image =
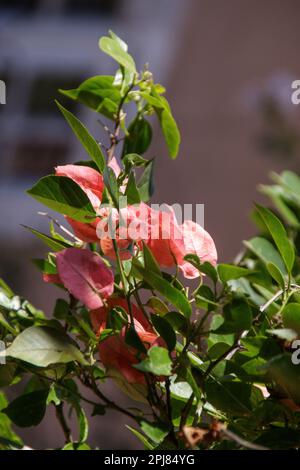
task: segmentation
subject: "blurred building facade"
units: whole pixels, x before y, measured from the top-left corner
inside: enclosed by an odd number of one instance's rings
[[[40,177],[52,172],[55,165],[85,159],[84,151],[64,121],[54,102],[55,97],[82,120],[100,140],[101,130],[94,113],[65,99],[58,92],[59,88],[65,89],[77,87],[83,80],[95,75],[115,73],[116,64],[98,49],[98,38],[112,29],[127,41],[139,67],[143,67],[145,60],[149,60],[153,71],[157,73],[160,80],[165,80],[176,51],[176,43],[179,39],[184,9],[181,0],[173,0],[171,12],[168,0],[156,1],[154,21],[152,2],[133,0],[5,0],[0,2],[0,79],[5,81],[7,90],[6,104],[0,106],[0,147],[1,151],[0,170],[0,242],[4,247],[8,240],[12,250],[2,250],[0,274],[25,295],[33,291],[34,300],[49,308],[49,298],[43,301],[44,289],[32,289],[32,285],[39,281],[31,266],[25,275],[24,245],[30,251],[39,249],[32,236],[19,226],[23,224],[46,230],[48,225],[36,213],[42,208],[23,193]],[[171,51],[168,44],[174,44]],[[166,23],[166,16],[170,21]]]
[[[300,78],[300,65],[298,57],[300,4],[298,0],[225,0],[56,0],[0,0],[0,78],[7,82],[7,104],[0,107],[0,274],[19,292],[50,313],[56,291],[54,287],[42,284],[39,273],[28,264],[29,259],[43,253],[45,249],[20,227],[21,222],[47,231],[47,222],[36,215],[42,207],[24,195],[24,190],[32,185],[37,178],[53,170],[54,165],[84,159],[84,153],[52,102],[54,97],[64,100],[57,94],[57,88],[69,88],[92,75],[113,73],[115,64],[98,51],[97,40],[111,28],[128,42],[140,69],[145,60],[149,61],[157,80],[167,84],[167,92],[182,134],[182,144],[179,158],[173,163],[168,159],[163,141],[159,137],[152,150],[152,156],[157,155],[155,203],[205,203],[205,226],[214,237],[222,261],[230,261],[241,247],[241,240],[256,232],[248,217],[253,200],[259,200],[256,190],[258,182],[266,182],[269,170],[299,169],[299,160],[266,158],[257,145],[256,139],[261,127],[259,109],[256,105],[257,90],[271,91],[280,102],[289,118],[298,125],[299,112],[289,101],[290,82]],[[93,424],[92,445],[105,445],[110,448],[127,448],[133,445],[112,413],[104,423]],[[52,429],[41,424],[27,443],[39,446],[58,444],[61,440]],[[67,103],[95,134],[99,136],[100,128],[93,113]],[[273,88],[275,77],[285,77],[280,86]]]

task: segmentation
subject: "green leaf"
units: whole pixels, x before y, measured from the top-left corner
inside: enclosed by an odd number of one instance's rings
[[[14,364],[9,363],[5,364],[0,364],[0,387],[4,387],[8,386],[14,381],[16,373],[17,366]]]
[[[131,205],[134,204],[139,204],[141,201],[139,191],[136,184],[135,176],[133,171],[131,171],[129,175],[125,193],[124,195],[127,197],[127,203]]]
[[[218,279],[218,273],[216,269],[213,265],[208,262],[201,263],[201,261],[199,257],[195,254],[189,254],[184,257],[185,260],[189,262],[197,269],[202,273],[207,275],[212,279],[214,283],[217,283]]]
[[[298,335],[300,338],[300,304],[296,303],[289,303],[283,308],[282,312],[282,316],[284,327],[290,329],[294,330]]]
[[[272,173],[272,178],[276,181],[283,185],[284,189],[289,191],[293,194],[294,198],[298,200],[299,203],[300,201],[300,179],[298,175],[293,172],[289,171],[283,171],[281,175],[277,175],[274,173]]]
[[[152,314],[151,317],[151,321],[154,327],[158,333],[164,340],[169,350],[170,351],[171,351],[175,348],[176,344],[176,335],[170,323],[162,317]]]
[[[154,445],[149,442],[148,441],[145,437],[144,435],[134,428],[128,425],[125,425],[127,429],[128,429],[143,443],[146,450],[150,450],[154,449]]]
[[[144,345],[136,331],[133,325],[130,324],[126,332],[125,339],[126,344],[134,348],[141,353],[146,353],[146,349]]]
[[[124,47],[120,42],[119,38],[113,37],[101,37],[99,41],[99,46],[102,51],[113,58],[115,60],[121,65],[131,72],[136,74],[136,68],[135,63],[131,55],[128,54],[124,48]]]
[[[84,192],[76,183],[69,178],[64,176],[58,176],[50,175],[42,178],[30,189],[26,192],[38,201],[51,209],[81,222],[90,222],[95,218],[96,214],[87,195]]]
[[[157,94],[153,89],[151,94],[145,93],[141,93],[142,97],[153,107],[158,117],[161,127],[171,158],[174,159],[176,158],[179,150],[180,140],[180,133],[175,120],[172,115],[170,107],[166,100],[161,96]]]
[[[248,249],[254,253],[257,257],[267,264],[272,263],[277,266],[277,267],[283,274],[287,273],[285,265],[281,257],[277,251],[274,247],[271,242],[261,237],[255,237],[248,241],[244,241],[244,243]]]
[[[114,84],[114,76],[95,76],[84,81],[77,89],[67,90],[59,90],[61,94],[71,99],[79,102],[87,106],[97,112],[100,112],[110,119],[114,119],[117,112],[121,97],[119,89]]]
[[[145,269],[158,275],[159,276],[161,276],[161,271],[159,266],[150,249],[144,242],[143,244],[144,266]]]
[[[148,350],[147,354],[147,358],[138,364],[133,366],[136,368],[144,372],[149,372],[159,376],[161,375],[168,376],[172,374],[172,362],[169,355],[168,350],[162,347],[154,346]]]
[[[151,198],[154,192],[153,176],[154,172],[154,159],[150,160],[149,160],[141,177],[137,185],[139,192],[141,201],[146,202]]]
[[[181,312],[187,317],[190,317],[192,312],[191,306],[187,298],[184,294],[174,287],[167,281],[160,276],[155,273],[151,271],[151,272],[142,267],[138,261],[134,259],[133,266],[133,271],[136,276],[140,279],[144,280],[151,286],[160,293],[169,301]]]
[[[76,442],[72,442],[67,444],[60,450],[67,451],[86,451],[91,450],[90,446],[89,445],[85,443]]]
[[[174,330],[185,334],[188,326],[188,323],[186,317],[175,311],[171,312],[169,312],[164,315],[164,319],[168,321],[171,325]]]
[[[237,279],[241,277],[247,276],[250,272],[248,269],[241,267],[233,265],[227,264],[219,264],[217,268],[219,276],[222,282],[225,283],[230,280],[233,279]]]
[[[68,302],[66,300],[58,298],[55,304],[53,315],[56,318],[60,320],[66,320],[68,316],[70,311],[70,307]]]
[[[61,401],[58,390],[53,382],[50,387],[49,392],[47,398],[47,402],[46,400],[47,405],[52,403],[57,406],[60,405]]]
[[[281,222],[272,212],[265,208],[259,205],[255,205],[261,217],[269,231],[284,261],[288,271],[290,273],[293,267],[295,256],[293,247],[287,236],[286,230]]]
[[[65,363],[73,361],[76,361],[82,364],[87,364],[81,352],[69,337],[63,332],[47,327],[33,326],[26,329],[16,337],[12,344],[7,348],[5,352],[7,356],[22,360],[39,367],[46,367],[51,364],[60,363]]]
[[[134,119],[128,128],[128,134],[125,139],[124,144],[123,151],[123,155],[132,154],[144,154],[150,146],[152,138],[152,130],[151,126],[148,121],[141,117],[138,118]]]
[[[249,415],[252,410],[251,398],[252,386],[246,383],[236,381],[232,382],[208,380],[205,386],[206,395],[209,403],[219,410],[229,413],[232,413],[238,415]]]
[[[156,111],[158,116],[165,139],[168,147],[169,153],[172,159],[176,158],[178,154],[180,142],[180,134],[175,120],[172,115],[168,110],[164,109],[157,109]]]
[[[106,328],[111,329],[115,332],[120,332],[123,327],[123,326],[127,325],[128,321],[128,316],[126,311],[121,307],[115,307],[108,312],[106,323]]]
[[[282,393],[287,397],[291,398],[300,404],[300,365],[296,364],[293,364],[291,355],[286,353],[273,357],[266,366],[266,369],[270,377],[280,388]]]
[[[164,439],[168,434],[170,430],[168,426],[164,423],[160,422],[150,422],[140,418],[139,422],[141,429],[147,437],[157,444],[158,444],[164,440]]]
[[[99,145],[91,135],[87,129],[78,118],[65,108],[57,101],[56,102],[57,105],[67,121],[80,142],[92,159],[96,164],[100,172],[103,173],[106,164],[104,156]]]
[[[104,181],[106,187],[112,199],[114,205],[117,209],[119,206],[119,188],[115,173],[114,172],[111,168],[107,166],[104,171],[103,173]]]
[[[20,438],[16,435],[12,429],[11,425],[11,421],[6,414],[1,411],[8,406],[8,402],[3,392],[0,392],[0,450],[15,450],[23,447],[23,444]]]
[[[241,331],[250,329],[252,324],[252,314],[249,306],[245,300],[241,298],[233,300],[231,304],[227,304],[224,308],[225,321],[213,332],[218,335],[220,334],[225,335],[232,333],[236,333]]]
[[[0,278],[0,291],[4,291],[5,295],[7,295],[9,297],[13,297],[14,293],[13,292],[3,279]]]
[[[149,161],[138,154],[134,153],[128,153],[123,157],[122,161],[124,166],[127,173],[134,167],[144,167],[148,165]]]
[[[57,272],[56,266],[47,260],[45,259],[31,259],[32,263],[43,273],[52,274],[56,274]]]
[[[196,300],[196,304],[198,308],[203,308],[206,310],[211,310],[218,306],[214,293],[212,291],[209,286],[205,285],[201,285],[194,294]]]
[[[283,275],[276,265],[270,262],[271,263],[267,263],[267,269],[268,271],[272,277],[278,284],[281,288],[283,290],[285,290],[285,280]]]
[[[77,401],[75,404],[74,402],[74,406],[77,416],[79,428],[79,443],[83,443],[87,440],[88,436],[89,428],[89,424],[85,413],[83,409]]]
[[[36,391],[22,395],[11,402],[2,412],[8,416],[14,424],[20,427],[24,427],[37,426],[42,420],[45,414],[46,408],[46,403],[49,391],[48,389],[41,389],[43,390]]]
[[[58,241],[55,239],[33,228],[24,225],[21,226],[28,230],[35,235],[42,241],[50,248],[55,251],[60,251],[66,248],[71,248],[69,247],[74,246],[70,243],[66,243],[62,241]],[[49,267],[52,266],[54,270],[53,274],[54,273],[56,272],[55,266],[51,265],[52,264],[48,262],[45,260],[41,260],[45,263],[42,264],[40,260],[33,260],[34,264],[40,269],[44,272],[50,273],[48,271],[53,269]]]
[[[294,212],[289,207],[284,199],[287,193],[286,189],[281,186],[277,185],[268,186],[266,185],[259,185],[259,190],[264,194],[268,196],[272,201],[274,205],[288,224],[294,227],[299,228],[299,221]]]
[[[161,316],[163,316],[169,312],[169,308],[167,306],[160,298],[153,296],[148,299],[146,303],[147,306],[154,311],[154,313],[158,314]],[[183,318],[182,315],[178,314],[182,318]]]

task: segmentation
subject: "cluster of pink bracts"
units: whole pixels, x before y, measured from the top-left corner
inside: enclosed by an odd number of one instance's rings
[[[117,229],[115,240],[119,250],[121,259],[129,259],[132,255],[132,245],[138,250],[143,242],[147,244],[159,265],[163,267],[171,267],[177,265],[185,277],[191,279],[199,276],[199,272],[191,264],[184,260],[186,254],[196,253],[202,262],[207,261],[215,265],[217,258],[216,248],[213,241],[209,234],[200,226],[192,221],[185,221],[182,225],[178,224],[175,215],[172,211],[167,214],[159,211],[155,211],[144,203],[120,209],[126,212],[125,220],[136,225],[143,225],[142,230],[138,230],[139,237],[131,238],[126,230],[126,237]],[[107,315],[114,306],[122,306],[128,313],[128,304],[124,299],[111,297],[114,289],[114,276],[112,271],[97,254],[89,250],[81,248],[68,248],[56,254],[57,275],[44,274],[44,281],[62,284],[74,297],[82,302],[91,312],[92,322],[97,335],[105,328]],[[66,217],[77,237],[84,242],[92,243],[99,243],[102,253],[108,257],[115,258],[114,244],[109,235],[109,231],[103,230],[108,223],[108,214],[107,209],[101,209],[101,201],[104,188],[103,176],[91,167],[76,165],[65,165],[56,168],[56,175],[68,177],[78,184],[87,195],[97,214],[97,219],[85,224]],[[145,380],[144,375],[132,366],[137,363],[135,351],[126,344],[124,338],[125,328],[119,336],[111,336],[100,343],[99,348],[100,358],[105,367],[120,372],[127,382],[132,383],[143,384]],[[138,307],[132,304],[132,310],[136,331],[140,338],[147,348],[156,345],[163,344],[148,321]],[[117,176],[121,170],[114,158],[110,164]],[[118,228],[119,213],[116,209],[110,209]],[[168,233],[164,233],[166,217],[168,222]],[[99,237],[99,224],[101,228],[101,237]],[[155,231],[152,227],[155,222]]]

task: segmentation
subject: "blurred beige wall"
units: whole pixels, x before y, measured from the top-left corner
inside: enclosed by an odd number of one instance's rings
[[[186,7],[185,30],[176,30],[176,42],[179,46],[170,71],[167,96],[170,100],[182,134],[182,144],[179,158],[174,162],[168,160],[162,138],[156,142],[154,152],[157,157],[155,202],[205,203],[205,226],[215,239],[220,259],[228,261],[239,251],[242,239],[249,237],[255,230],[248,217],[253,200],[260,199],[255,189],[258,183],[267,181],[268,171],[286,168],[300,169],[297,159],[286,161],[264,157],[256,145],[256,136],[260,126],[259,117],[251,103],[245,103],[243,98],[249,89],[262,86],[273,74],[287,73],[294,79],[300,79],[300,63],[299,59],[300,31],[299,27],[300,1],[294,0],[184,0]],[[57,293],[56,287],[42,284],[39,273],[28,264],[28,259],[46,252],[40,244],[32,242],[32,246],[25,249],[20,228],[20,237],[14,250],[2,250],[1,257],[2,264],[10,267],[10,276],[12,280],[18,271],[20,278],[22,293],[49,312]],[[137,441],[126,433],[118,415],[111,413],[105,421],[93,419],[91,432],[93,444],[116,448],[135,447]],[[38,429],[22,431],[29,444],[38,447],[57,445],[61,438],[56,423],[52,420],[40,425]],[[156,22],[156,10],[154,6],[148,21]],[[164,48],[172,54],[173,44],[171,40]],[[293,114],[292,104],[287,103],[287,112]],[[165,23],[172,27],[170,17],[165,16]],[[157,38],[153,32],[153,40],[158,48]],[[2,245],[7,246],[10,240],[4,240]],[[130,26],[123,24],[123,32]],[[168,0],[171,8],[174,0]],[[150,0],[154,4],[161,0]],[[156,73],[157,80],[163,79]],[[106,30],[111,27],[108,21]],[[139,13],[143,12],[140,6]]]
[[[251,89],[264,86],[273,75],[289,74],[292,79],[300,78],[300,61],[299,57],[300,39],[300,2],[296,0],[187,0],[190,9],[180,48],[171,76],[167,92],[182,133],[182,144],[179,158],[172,163],[161,156],[161,145],[156,145],[156,153],[160,159],[155,172],[158,179],[155,198],[158,202],[205,203],[205,226],[215,239],[220,259],[228,261],[240,250],[242,240],[247,238],[256,231],[248,216],[253,201],[261,199],[256,190],[257,183],[267,182],[269,171],[287,168],[300,169],[299,160],[275,160],[262,155],[256,145],[256,135],[260,125],[258,113],[251,107],[251,103],[245,103],[244,96]],[[288,112],[294,113],[294,105],[287,101]]]

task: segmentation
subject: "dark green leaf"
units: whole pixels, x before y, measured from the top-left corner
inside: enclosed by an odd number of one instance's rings
[[[60,320],[66,320],[68,316],[70,311],[70,307],[67,301],[63,299],[57,299],[54,309],[54,314],[53,312],[54,317]]]
[[[221,280],[224,283],[232,279],[237,279],[241,277],[247,276],[250,272],[248,269],[241,267],[233,265],[227,264],[219,264],[217,270],[218,268],[218,273]]]
[[[141,177],[137,185],[139,192],[141,201],[146,202],[150,199],[154,192],[153,176],[154,168],[154,159],[150,160],[149,160]]]
[[[72,243],[68,244],[64,242],[60,241],[58,241],[55,239],[33,228],[29,227],[25,225],[21,225],[26,229],[29,230],[31,233],[35,235],[42,241],[50,248],[55,251],[60,251],[66,248],[72,247]],[[44,259],[42,264],[39,260],[33,260],[34,264],[40,269],[44,272],[50,273],[50,271],[54,270],[54,274],[56,271],[55,267],[45,260]]]
[[[195,254],[189,254],[184,257],[184,259],[192,264],[197,269],[202,273],[207,275],[212,279],[214,283],[216,283],[218,279],[218,274],[216,269],[213,265],[208,262],[201,263],[201,261],[199,257]]]
[[[143,343],[137,333],[133,325],[130,324],[126,332],[125,339],[126,344],[134,348],[141,353],[146,353],[146,349]]]
[[[171,351],[175,348],[176,342],[176,335],[170,323],[162,317],[152,314],[151,317],[151,321],[159,335],[164,339],[169,350],[170,351]]]
[[[142,154],[146,152],[151,143],[152,137],[152,130],[151,126],[148,121],[143,118],[144,117],[140,117],[135,119],[129,126],[128,130],[128,134],[125,139],[124,144],[123,151],[123,155],[130,154]]]
[[[139,191],[136,184],[135,176],[133,171],[131,171],[129,175],[125,193],[124,195],[127,197],[127,203],[131,205],[134,204],[139,204],[141,201]]]
[[[271,263],[267,263],[266,267],[271,276],[278,284],[282,290],[285,290],[285,281],[284,277],[282,273],[276,265],[270,262]]]
[[[115,173],[114,172],[111,167],[106,167],[103,173],[104,181],[106,187],[112,199],[114,205],[117,209],[119,206],[119,188]]]
[[[255,237],[248,241],[243,242],[249,250],[250,250],[259,258],[266,264],[270,263],[270,262],[277,266],[277,267],[283,274],[287,273],[284,263],[281,256],[271,243],[267,240],[261,237]]]
[[[156,346],[154,346],[148,350],[147,354],[147,358],[138,364],[133,366],[136,368],[144,372],[149,372],[159,376],[161,375],[168,376],[172,374],[172,362],[169,355],[168,350],[164,348]]]
[[[294,262],[295,256],[293,247],[287,236],[286,230],[281,222],[272,212],[265,208],[259,205],[256,205],[257,209],[259,213],[270,233],[284,261],[288,271],[291,272]]]
[[[184,294],[174,287],[167,281],[160,276],[153,272],[151,272],[142,267],[141,264],[134,260],[133,266],[133,270],[137,277],[145,281],[156,290],[159,292],[169,301],[180,311],[189,318],[192,312],[191,306],[187,298]]]
[[[268,373],[270,377],[276,384],[279,388],[281,392],[285,397],[294,399],[298,403],[300,403],[300,364],[293,364],[291,355],[286,353],[273,357],[266,366],[265,368]]]
[[[96,215],[89,199],[82,189],[73,181],[69,178],[64,176],[58,176],[50,175],[42,178],[30,189],[26,192],[37,200],[51,209],[81,222],[89,222],[94,219]]]
[[[165,437],[166,437],[170,430],[168,426],[164,423],[160,422],[150,422],[140,418],[139,422],[141,429],[147,437],[151,439],[154,442],[158,444],[163,441]]]
[[[300,304],[296,303],[288,303],[283,309],[281,313],[282,315],[283,323],[285,327],[286,328],[294,330],[298,335],[300,338]]]
[[[106,164],[104,156],[101,150],[100,146],[91,135],[87,129],[76,116],[66,109],[57,101],[56,102],[57,105],[67,121],[80,142],[92,159],[96,164],[100,172],[103,173]]]
[[[2,412],[6,414],[11,420],[15,424],[20,427],[26,427],[35,426],[39,424],[42,420],[45,414],[46,408],[46,403],[49,391],[48,389],[44,389],[32,392],[21,396],[12,401]]]

